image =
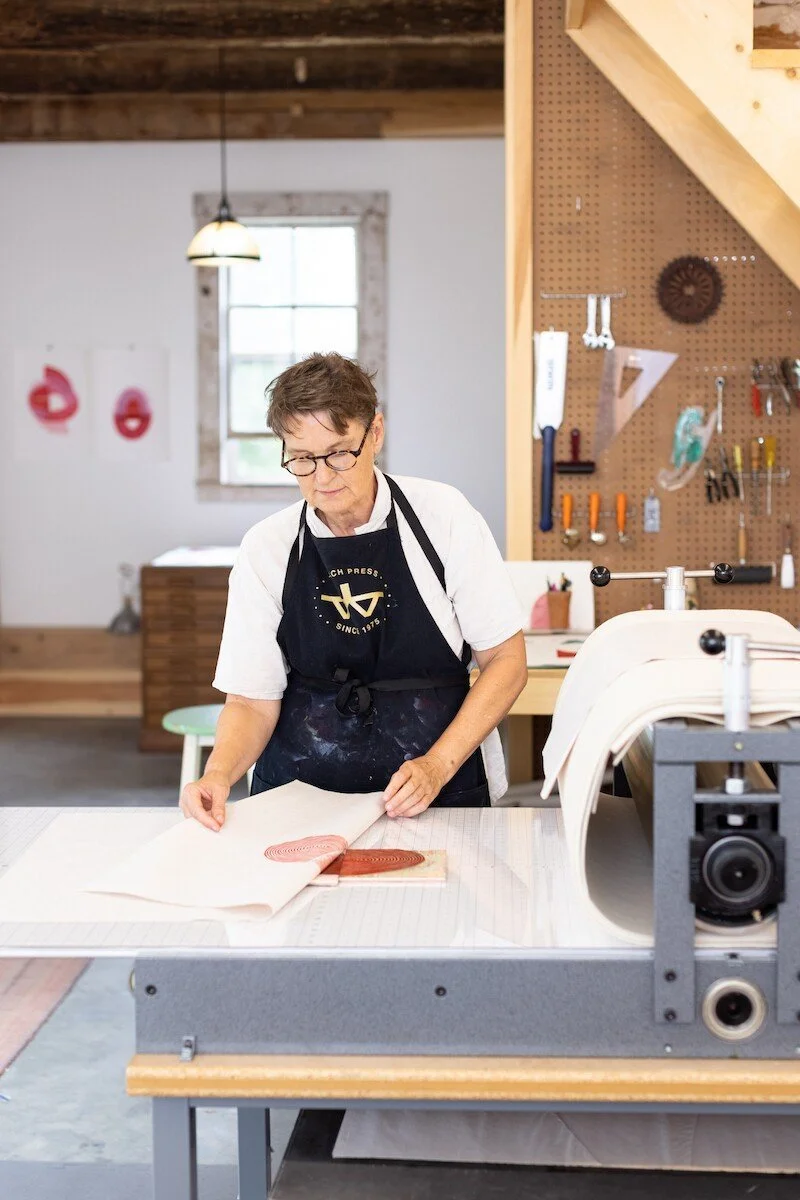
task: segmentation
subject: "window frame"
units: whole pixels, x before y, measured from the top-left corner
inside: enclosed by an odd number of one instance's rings
[[[231,209],[242,222],[261,219],[290,223],[294,219],[352,223],[356,226],[358,287],[358,359],[368,371],[376,373],[375,383],[381,400],[381,411],[385,413],[386,331],[386,223],[389,194],[382,192],[274,193],[237,193],[230,196]],[[198,336],[197,425],[198,453],[197,495],[199,500],[251,502],[276,501],[288,504],[299,497],[297,484],[253,484],[223,483],[221,477],[221,457],[228,430],[228,414],[224,407],[227,388],[227,351],[223,339],[222,287],[219,268],[199,267],[196,271]],[[193,196],[194,215],[197,228],[213,220],[219,203],[217,193],[204,193]]]

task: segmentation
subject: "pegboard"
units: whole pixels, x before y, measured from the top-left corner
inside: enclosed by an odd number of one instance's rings
[[[564,33],[563,0],[539,0],[535,7],[534,154],[534,327],[566,329],[571,334],[564,420],[556,438],[556,459],[569,459],[569,430],[576,425],[583,432],[582,458],[592,458],[596,412],[604,353],[582,345],[587,313],[585,300],[542,300],[540,292],[626,292],[626,298],[613,302],[612,329],[617,344],[678,353],[678,361],[598,462],[595,475],[555,475],[553,532],[539,532],[540,442],[534,443],[534,558],[591,559],[617,571],[660,570],[671,564],[701,570],[718,561],[737,563],[738,501],[708,505],[702,468],[684,489],[671,493],[656,487],[657,470],[670,465],[674,425],[683,407],[699,404],[709,417],[716,404],[715,376],[726,376],[723,440],[730,462],[734,442],[743,447],[749,563],[781,563],[785,518],[800,516],[800,408],[787,415],[782,398],[776,392],[773,418],[753,416],[750,402],[751,360],[800,356],[800,296],[794,286]],[[699,326],[680,325],[663,314],[656,299],[657,278],[668,261],[689,254],[712,260],[723,278],[724,294],[718,312]],[[798,625],[800,606],[797,590],[781,590],[776,579],[772,584],[720,586],[699,580],[699,602],[704,609],[720,606],[774,611]],[[753,435],[777,438],[777,467],[790,469],[788,484],[773,484],[773,516],[760,517],[750,511],[749,446]],[[656,583],[616,581],[596,594],[598,621],[663,599]],[[571,490],[582,541],[572,550],[561,545],[561,494]],[[602,493],[606,546],[594,546],[588,538],[588,496],[593,490]],[[643,533],[642,502],[652,486],[661,500],[661,533]],[[613,512],[616,492],[628,493],[630,545],[619,546]],[[717,468],[716,434],[709,453]]]

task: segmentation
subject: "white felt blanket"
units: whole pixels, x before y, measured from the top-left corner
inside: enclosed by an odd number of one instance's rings
[[[577,888],[592,910],[615,936],[640,946],[653,944],[652,856],[633,804],[602,795],[602,777],[610,758],[618,762],[639,735],[656,721],[674,717],[720,724],[724,718],[723,662],[703,655],[698,646],[699,633],[713,626],[728,633],[745,632],[761,641],[800,644],[800,633],[782,619],[770,613],[707,612],[623,614],[595,631],[579,651],[562,689],[545,755],[547,769],[557,771],[568,859]],[[795,658],[755,658],[751,672],[751,724],[768,725],[800,714],[800,664]],[[774,939],[774,929],[767,926],[744,934],[746,944],[764,945]],[[709,933],[700,942],[718,937]]]
[[[800,647],[800,632],[784,619],[772,613],[737,610],[695,610],[684,612],[647,611],[624,613],[604,623],[586,639],[570,666],[561,688],[553,717],[552,731],[544,749],[545,786],[542,795],[549,795],[592,708],[602,702],[610,685],[633,668],[651,661],[709,661],[699,647],[699,635],[706,629],[717,628],[729,633],[746,633],[754,640],[791,643]],[[651,696],[642,696],[643,711],[651,700]]]

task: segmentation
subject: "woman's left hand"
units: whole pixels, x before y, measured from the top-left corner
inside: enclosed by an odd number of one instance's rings
[[[429,754],[415,759],[405,761],[393,775],[383,794],[387,816],[392,817],[409,817],[418,815],[427,809],[436,798],[447,781],[446,773],[443,766],[437,758]]]

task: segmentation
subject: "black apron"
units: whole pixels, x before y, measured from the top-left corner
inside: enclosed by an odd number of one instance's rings
[[[393,497],[385,529],[355,536],[315,538],[308,528],[304,503],[298,534],[290,553],[283,593],[283,615],[277,631],[277,640],[290,668],[276,729],[255,767],[252,794],[296,780],[331,791],[354,792],[382,791],[403,761],[425,755],[457,715],[468,692],[471,649],[465,644],[459,660],[420,597],[402,547],[394,506],[399,506],[444,589],[444,567],[410,504],[396,483],[386,476]],[[480,807],[489,805],[488,787],[480,747],[470,756],[433,802],[441,806]]]

